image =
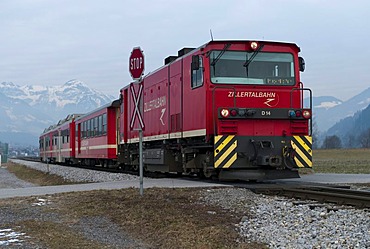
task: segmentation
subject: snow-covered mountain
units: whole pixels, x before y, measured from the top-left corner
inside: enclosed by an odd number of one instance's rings
[[[77,80],[71,80],[60,86],[40,86],[32,85],[20,86],[10,82],[6,82],[0,83],[0,118],[0,142],[2,139],[1,133],[18,132],[25,132],[37,136],[47,127],[70,114],[75,113],[87,113],[113,100],[114,96],[110,96],[92,89],[82,82]],[[2,141],[5,142],[13,142],[11,141]],[[34,142],[37,144],[37,140]]]

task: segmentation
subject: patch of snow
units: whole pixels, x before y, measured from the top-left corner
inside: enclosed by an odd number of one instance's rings
[[[25,235],[25,233],[19,233],[12,230],[14,229],[5,228],[7,229],[0,229],[0,246],[8,246],[11,244],[17,243],[17,245],[21,245],[21,242],[24,240],[19,239],[20,237]]]
[[[44,206],[51,203],[51,201],[46,199],[38,198],[37,199],[38,202],[31,204],[31,206]]]
[[[368,98],[358,103],[360,105],[366,105],[370,103],[370,98]]]
[[[322,108],[329,109],[336,106],[341,104],[341,102],[337,101],[333,101],[331,102],[321,102],[320,105],[315,106],[315,108]]]
[[[61,107],[61,108],[68,104],[76,104],[76,101],[74,100],[68,100],[58,99],[56,102],[57,107]]]

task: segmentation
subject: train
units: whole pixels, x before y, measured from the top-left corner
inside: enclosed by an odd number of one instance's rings
[[[212,40],[197,48],[184,47],[175,54],[164,59],[164,65],[119,90],[119,98],[87,114],[72,114],[44,130],[39,139],[41,160],[59,163],[119,168],[137,171],[139,167],[139,128],[142,128],[143,160],[144,170],[152,172],[172,172],[180,174],[195,174],[205,178],[233,179],[238,180],[261,180],[299,177],[298,168],[312,168],[312,91],[303,85],[300,74],[305,70],[305,60],[299,55],[300,49],[296,44],[287,42],[248,40]]]

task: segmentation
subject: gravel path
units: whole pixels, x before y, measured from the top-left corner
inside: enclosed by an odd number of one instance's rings
[[[14,176],[15,175],[11,173],[4,167],[0,167],[0,189],[7,188],[22,188],[35,186],[34,184],[21,180]]]

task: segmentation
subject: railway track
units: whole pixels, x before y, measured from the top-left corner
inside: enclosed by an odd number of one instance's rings
[[[334,203],[340,205],[347,205],[354,206],[360,208],[370,208],[370,191],[359,190],[355,190],[347,188],[343,188],[342,186],[333,186],[299,185],[274,185],[276,186],[271,186],[251,188],[252,192],[270,195],[278,195],[285,196],[291,198],[297,198],[305,200],[315,200],[324,203]]]

